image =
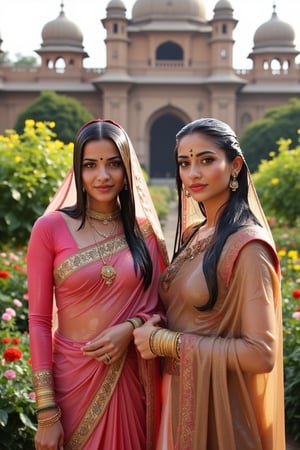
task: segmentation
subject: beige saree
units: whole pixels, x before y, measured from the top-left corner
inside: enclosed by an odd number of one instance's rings
[[[165,360],[163,398],[163,414],[157,450],[285,450],[281,312],[279,270],[277,256],[268,233],[258,226],[249,226],[230,236],[223,250],[218,268],[218,299],[212,310],[200,312],[194,306],[207,302],[208,293],[202,269],[202,260],[206,245],[204,241],[191,250],[183,251],[164,272],[160,285],[160,294],[166,308],[170,330],[183,331],[180,363],[171,359]]]

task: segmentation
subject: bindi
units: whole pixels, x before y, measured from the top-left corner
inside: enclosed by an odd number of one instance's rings
[[[193,149],[190,149],[189,151],[190,157],[193,157]]]

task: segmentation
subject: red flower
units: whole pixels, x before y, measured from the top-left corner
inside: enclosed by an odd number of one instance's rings
[[[292,294],[294,298],[300,298],[300,290],[299,289],[295,289],[297,290],[294,290]]]
[[[7,348],[4,352],[4,357],[5,361],[10,362],[12,362],[21,359],[22,355],[22,353],[18,348],[10,347],[11,348]]]
[[[9,272],[4,270],[0,270],[0,278],[4,278],[5,279],[9,277]]]
[[[2,343],[6,344],[10,343],[10,338],[9,337],[5,337],[3,338],[2,339]]]
[[[13,339],[12,337],[12,342],[14,345],[18,345],[20,343],[20,339],[15,337]]]

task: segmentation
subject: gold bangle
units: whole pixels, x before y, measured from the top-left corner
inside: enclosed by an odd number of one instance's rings
[[[43,427],[48,427],[56,423],[60,420],[61,416],[61,410],[58,406],[57,409],[56,413],[52,416],[48,418],[40,419],[38,419],[38,426]]]
[[[181,332],[176,332],[161,328],[157,328],[151,332],[149,339],[149,347],[152,353],[159,356],[164,356],[171,357],[179,359],[180,357],[180,338],[182,334]]]
[[[144,321],[139,317],[133,317],[135,318],[130,318],[125,321],[126,322],[130,322],[133,327],[133,329],[135,329],[143,325]]]
[[[151,333],[149,337],[149,346],[151,353],[157,356],[157,355],[154,348],[153,344],[154,338],[156,334],[156,333],[162,328],[158,327],[154,329]]]

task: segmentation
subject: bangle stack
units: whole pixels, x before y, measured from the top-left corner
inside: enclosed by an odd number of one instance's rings
[[[130,318],[125,321],[130,323],[133,327],[135,329],[143,325],[144,321],[139,317],[133,317],[135,318]]]
[[[155,328],[151,333],[149,337],[149,343],[150,351],[155,355],[160,356],[171,357],[175,358],[180,359],[180,350],[181,338],[182,332],[175,332],[162,328]]]
[[[60,420],[61,416],[61,410],[58,406],[57,409],[56,413],[52,416],[48,418],[40,419],[38,419],[38,426],[43,427],[49,427],[56,423]]]
[[[35,389],[36,396],[37,410],[39,411],[49,407],[50,406],[55,405],[55,401],[53,388],[51,387],[41,387]]]

